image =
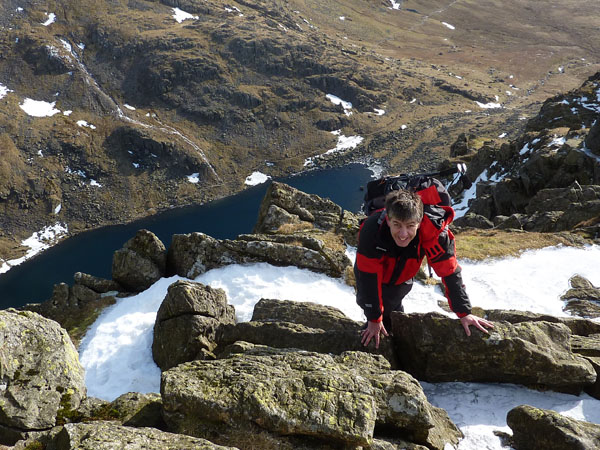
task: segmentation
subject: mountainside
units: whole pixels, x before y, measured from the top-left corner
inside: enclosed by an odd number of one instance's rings
[[[174,0],[5,0],[0,19],[0,259],[20,257],[26,249],[19,244],[32,233],[58,224],[70,233],[106,224],[125,222],[170,207],[206,201],[244,189],[244,179],[257,170],[272,177],[297,172],[309,167],[358,161],[376,163],[392,173],[433,168],[450,156],[450,146],[461,133],[472,133],[482,139],[515,138],[546,98],[574,88],[600,68],[595,38],[599,13],[589,1],[474,1],[258,0],[254,1]],[[335,148],[344,149],[323,157],[313,158]]]

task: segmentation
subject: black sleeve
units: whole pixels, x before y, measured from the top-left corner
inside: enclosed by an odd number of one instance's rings
[[[471,305],[462,279],[460,266],[458,267],[454,273],[442,278],[443,283],[446,289],[446,295],[448,299],[449,305],[453,312],[455,312],[460,318],[471,313]]]

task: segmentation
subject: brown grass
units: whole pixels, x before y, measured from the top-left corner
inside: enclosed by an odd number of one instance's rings
[[[490,258],[514,257],[520,255],[523,251],[533,249],[538,249],[550,246],[555,246],[560,244],[570,246],[581,245],[582,241],[575,236],[566,234],[539,233],[519,231],[487,230],[470,230],[457,233],[456,238],[457,256],[461,259],[467,259],[480,261]]]

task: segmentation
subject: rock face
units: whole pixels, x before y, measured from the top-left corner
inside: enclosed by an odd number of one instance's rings
[[[495,326],[488,335],[475,330],[471,337],[467,337],[455,320],[437,313],[407,315],[402,313],[394,313],[392,320],[394,338],[402,368],[419,379],[433,382],[452,381],[506,382],[537,386],[561,391],[578,392],[585,386],[593,385],[597,377],[596,372],[589,361],[571,352],[570,342],[571,330],[565,325],[541,321],[512,324],[495,321]]]
[[[513,432],[512,446],[517,450],[535,450],[539,449],[550,450],[563,450],[567,449],[590,450],[600,448],[600,425],[568,418],[554,411],[535,408],[527,405],[523,405],[510,410],[507,416],[507,423]]]
[[[70,411],[77,408],[86,394],[83,369],[79,362],[77,352],[68,335],[57,323],[32,312],[9,310],[0,311],[0,359],[2,369],[0,391],[0,442],[11,445],[27,431],[48,429],[54,426]]]
[[[235,323],[235,311],[233,306],[227,304],[227,298],[222,290],[213,288],[197,283],[185,281],[178,281],[170,286],[167,294],[158,311],[154,329],[154,337],[152,348],[154,360],[162,370],[166,370],[182,362],[210,357],[217,344],[216,335],[220,326]]]
[[[159,279],[165,275],[166,263],[166,249],[163,243],[151,232],[147,230],[139,230],[135,236],[124,244],[123,248],[115,252],[113,256],[112,271],[112,276],[113,280],[132,292],[139,292],[146,289]]]
[[[55,438],[55,450],[111,450],[119,448],[126,448],[130,450],[145,450],[150,449],[173,450],[203,450],[231,449],[235,447],[225,447],[214,444],[206,440],[183,435],[165,432],[152,428],[137,428],[122,426],[113,422],[106,422],[101,421],[90,423],[66,424]]]
[[[179,433],[202,436],[208,424],[216,422],[228,426],[258,426],[275,434],[290,435],[304,435],[348,445],[371,445],[376,424],[396,430],[411,441],[436,449],[443,449],[446,443],[456,444],[461,434],[442,411],[429,404],[418,382],[406,373],[390,370],[389,364],[382,358],[359,352],[350,352],[337,356],[291,350],[252,346],[241,354],[232,354],[227,358],[214,361],[195,361],[182,364],[163,373],[161,384],[165,418],[170,428]]]

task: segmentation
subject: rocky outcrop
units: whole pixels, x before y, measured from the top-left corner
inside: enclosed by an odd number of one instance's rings
[[[385,337],[381,340],[379,349],[374,349],[374,342],[368,347],[364,347],[361,341],[360,331],[363,324],[350,319],[336,308],[307,302],[261,299],[255,306],[252,321],[239,323],[235,325],[222,327],[218,340],[221,351],[229,351],[226,346],[242,341],[277,348],[290,348],[327,354],[340,354],[347,351],[363,351],[382,355],[390,364],[393,368],[397,368],[398,364],[393,345],[391,339]]]
[[[283,266],[293,265],[300,267],[327,274],[334,277],[341,277],[351,263],[343,251],[336,251],[328,249],[320,239],[304,236],[295,236],[241,235],[235,240],[218,240],[202,233],[193,233],[182,235],[174,235],[169,249],[168,258],[169,272],[190,278],[194,278],[209,270],[231,264],[240,264],[260,262],[267,262],[274,265]]]
[[[204,450],[233,449],[235,447],[225,447],[214,444],[206,440],[179,434],[168,433],[154,428],[138,428],[123,426],[113,422],[100,421],[91,423],[66,424],[57,435],[53,443],[57,450],[109,450],[119,448],[126,448],[132,450],[158,449],[165,450],[198,449]]]
[[[161,385],[165,418],[170,428],[179,433],[202,437],[208,424],[215,423],[228,427],[257,426],[274,434],[311,436],[323,440],[348,445],[371,445],[376,424],[392,429],[409,440],[434,449],[443,449],[446,443],[456,444],[461,434],[442,411],[429,404],[418,382],[403,372],[391,371],[385,359],[359,352],[350,352],[337,356],[291,350],[252,346],[243,353],[231,355],[227,358],[214,361],[195,361],[182,364],[163,373]]]
[[[487,319],[494,321],[504,321],[515,324],[526,322],[537,322],[541,321],[545,322],[563,324],[569,328],[571,333],[570,344],[571,351],[575,354],[579,355],[589,361],[596,372],[597,376],[595,384],[585,386],[585,392],[594,397],[600,399],[600,347],[598,339],[600,335],[600,323],[580,318],[570,317],[558,317],[527,312],[520,311],[492,310],[487,310]],[[578,285],[577,280],[574,284]]]
[[[273,182],[269,187],[261,204],[257,222],[254,229],[254,233],[265,233],[274,234],[280,232],[285,232],[285,227],[294,228],[316,228],[324,230],[330,230],[340,233],[350,245],[356,245],[356,235],[358,231],[358,219],[356,215],[344,210],[338,205],[328,199],[324,199],[316,195],[308,194],[279,182]]]
[[[166,265],[166,249],[163,243],[151,232],[147,230],[139,230],[134,237],[125,243],[122,249],[116,251],[113,256],[112,269],[112,276],[113,280],[125,287],[128,291],[139,292],[146,289],[159,279],[165,275]]]
[[[580,392],[584,387],[593,385],[597,377],[596,372],[589,361],[571,352],[570,342],[571,332],[566,325],[541,321],[512,324],[505,322],[494,322],[496,327],[485,334],[476,330],[468,338],[457,321],[437,313],[413,314],[394,313],[391,319],[396,347],[403,350],[398,353],[402,368],[419,379],[433,382],[450,381],[505,382],[535,386],[567,392]]]
[[[516,450],[535,450],[539,449],[550,450],[563,450],[567,449],[590,450],[600,448],[600,425],[568,418],[554,411],[541,409],[526,405],[521,405],[508,412],[507,423],[514,433],[511,444]]]
[[[337,277],[346,277],[352,264],[346,255],[346,244],[356,244],[359,220],[357,216],[344,210],[330,200],[307,194],[283,183],[273,182],[269,187],[262,202],[254,234],[240,235],[234,240],[218,240],[202,233],[194,233],[183,235],[174,235],[168,253],[167,273],[194,278],[208,270],[235,263],[267,262],[274,265],[292,265]]]
[[[536,117],[527,122],[527,132],[509,144],[483,146],[470,160],[469,176],[480,179],[477,188],[477,197],[469,203],[469,213],[485,217],[499,228],[515,228],[531,231],[551,232],[578,229],[595,239],[598,234],[600,211],[600,173],[599,156],[596,150],[598,139],[597,115],[600,110],[598,73],[585,82],[580,88],[547,100]],[[472,218],[458,218],[455,224],[461,226],[479,226]],[[463,136],[453,145],[464,153],[468,143]]]
[[[12,445],[30,431],[38,431],[51,428],[58,424],[73,410],[77,408],[86,394],[83,369],[79,362],[77,352],[68,335],[57,323],[32,312],[9,309],[0,312],[0,443]]]
[[[187,281],[178,281],[170,286],[167,294],[158,311],[154,329],[154,339],[152,345],[153,359],[162,370],[166,370],[180,363],[197,359],[214,358],[213,352],[217,346],[216,337],[218,331],[221,326],[235,323],[235,311],[233,306],[227,304],[227,299],[224,292],[201,284]]]

